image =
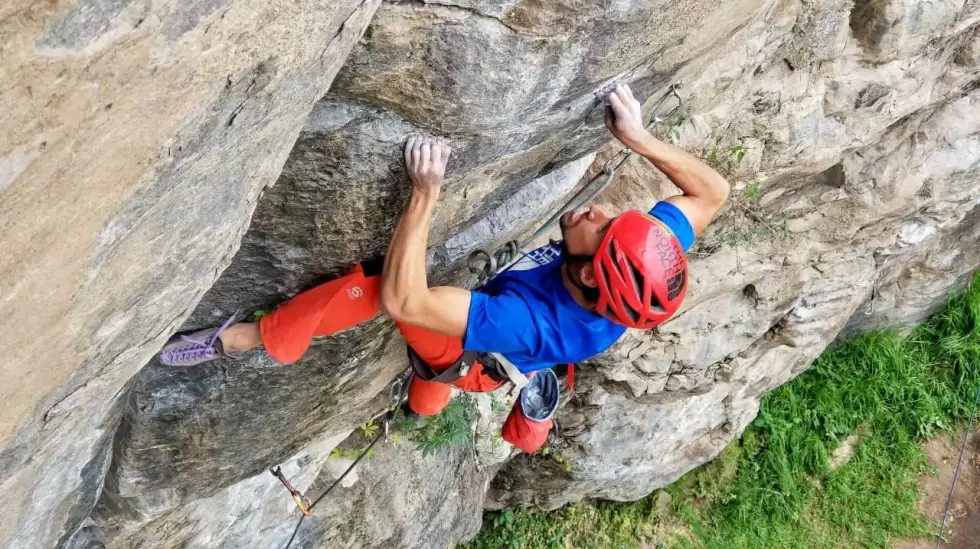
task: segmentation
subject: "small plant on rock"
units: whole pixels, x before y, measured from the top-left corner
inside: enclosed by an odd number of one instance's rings
[[[693,253],[699,256],[708,256],[721,247],[735,249],[737,262],[740,250],[750,250],[760,242],[773,242],[787,238],[792,234],[788,228],[784,216],[768,212],[760,203],[763,192],[762,180],[754,177],[749,184],[737,184],[743,163],[749,151],[760,143],[764,146],[772,138],[764,128],[755,126],[751,134],[729,139],[725,134],[714,131],[700,145],[691,151],[734,184],[726,206],[712,230],[701,240]]]
[[[468,395],[462,395],[452,400],[439,414],[427,418],[412,431],[410,437],[416,443],[424,458],[448,447],[457,447],[469,444],[472,440],[471,424],[476,414],[475,403]]]
[[[538,456],[550,459],[560,466],[564,471],[566,475],[570,475],[579,469],[573,462],[564,456],[557,450],[549,446],[544,446],[537,454]]]
[[[356,437],[364,442],[354,447],[337,447],[332,450],[329,457],[332,459],[336,458],[345,459],[355,459],[363,453],[370,443],[370,442],[377,434],[380,427],[375,420],[371,420],[359,426],[358,431],[350,438],[345,443]],[[373,449],[366,455],[367,459],[373,456]]]

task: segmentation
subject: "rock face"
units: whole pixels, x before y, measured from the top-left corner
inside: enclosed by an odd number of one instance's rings
[[[247,0],[81,0],[66,2],[11,1],[0,6],[0,128],[0,281],[0,331],[5,353],[2,369],[0,429],[0,504],[6,510],[0,520],[0,547],[49,547],[65,544],[98,499],[120,411],[127,400],[128,381],[180,324],[233,256],[262,188],[274,182],[314,102],[321,97],[370,20],[380,0],[270,2]]]
[[[577,387],[558,414],[571,473],[542,457],[512,457],[491,443],[500,418],[483,396],[476,449],[446,450],[424,459],[410,444],[381,446],[299,531],[297,547],[445,547],[476,533],[483,506],[530,505],[551,508],[585,497],[638,499],[715,455],[755,417],[761,395],[801,373],[837,336],[922,320],[980,264],[980,1],[768,0],[576,3],[563,1],[349,2],[135,1],[84,0],[60,10],[18,4],[0,9],[5,59],[0,95],[9,106],[0,143],[0,216],[4,246],[0,327],[14,360],[5,361],[0,462],[4,471],[0,545],[15,547],[278,547],[289,538],[296,515],[291,500],[265,468],[279,463],[300,489],[319,494],[342,470],[346,460],[329,457],[336,444],[383,407],[387,385],[405,368],[403,344],[383,317],[315,345],[297,365],[278,366],[258,351],[243,361],[174,372],[147,360],[175,328],[219,324],[235,311],[268,307],[383,251],[406,194],[400,147],[411,132],[450,137],[456,150],[431,238],[432,279],[459,283],[465,254],[527,234],[568,199],[598,148],[594,173],[614,153],[592,90],[614,79],[628,82],[650,108],[669,83],[683,81],[688,115],[674,126],[673,138],[713,162],[733,182],[732,200],[691,254],[691,287],[682,313],[652,333],[630,333],[610,351],[579,370]],[[599,201],[614,208],[641,207],[676,192],[645,160],[633,157]]]

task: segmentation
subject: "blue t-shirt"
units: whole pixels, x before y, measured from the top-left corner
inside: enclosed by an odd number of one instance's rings
[[[501,353],[524,373],[551,367],[556,364],[582,361],[607,349],[625,332],[626,328],[585,309],[577,304],[564,285],[561,276],[560,249],[553,244],[529,252],[506,271],[498,275],[480,291],[472,294],[464,343],[464,350]],[[685,253],[694,243],[694,232],[686,216],[672,203],[661,201],[649,213],[662,221],[677,237]]]

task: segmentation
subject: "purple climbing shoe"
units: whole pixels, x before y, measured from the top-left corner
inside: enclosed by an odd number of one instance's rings
[[[219,336],[234,321],[234,315],[219,328],[210,328],[183,335],[177,336],[164,346],[159,355],[159,363],[168,366],[183,367],[194,366],[212,360],[220,358],[238,359],[242,357],[243,353],[229,353],[225,352]]]

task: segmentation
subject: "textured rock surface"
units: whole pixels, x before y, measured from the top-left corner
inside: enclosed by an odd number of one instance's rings
[[[0,547],[52,547],[70,536],[98,498],[128,381],[181,323],[233,255],[262,188],[275,180],[313,103],[321,97],[377,7],[378,0],[272,2],[245,0],[170,1],[102,0],[43,2],[12,0],[0,6],[0,239],[0,333],[5,355],[2,367],[0,430],[0,506]]]
[[[327,94],[313,109],[277,183],[263,193],[239,251],[188,319],[187,328],[220,322],[233,311],[270,306],[383,250],[405,194],[400,149],[408,133],[433,132],[453,139],[456,152],[433,231],[430,255],[434,280],[459,280],[460,259],[474,246],[491,247],[530,230],[565,200],[594,151],[608,140],[592,90],[611,79],[627,80],[650,105],[669,82],[682,80],[691,116],[677,130],[682,146],[719,157],[735,188],[730,206],[691,256],[692,287],[681,315],[651,334],[632,333],[580,372],[578,386],[559,414],[571,475],[547,460],[495,452],[488,400],[481,400],[483,426],[476,451],[446,451],[424,460],[409,445],[383,447],[301,532],[301,547],[444,547],[477,531],[480,506],[533,505],[550,508],[584,497],[636,499],[711,458],[754,417],[761,395],[801,372],[839,334],[918,321],[980,265],[980,1],[768,0],[591,3],[463,0],[384,3]],[[12,547],[39,538],[45,546],[67,538],[94,504],[74,547],[275,547],[290,535],[291,501],[264,468],[280,463],[300,488],[317,494],[344,465],[328,456],[337,442],[380,409],[386,386],[405,366],[401,341],[384,318],[320,342],[295,366],[279,367],[257,352],[245,360],[174,373],[151,363],[132,375],[197,300],[232,249],[259,189],[274,175],[311,101],[329,83],[330,67],[303,73],[299,59],[314,60],[325,44],[350,45],[374,6],[370,1],[351,17],[352,2],[336,8],[297,2],[268,33],[289,49],[225,29],[211,47],[254,52],[219,60],[248,70],[266,55],[294,52],[289,79],[282,69],[234,120],[249,120],[251,136],[227,135],[226,123],[243,96],[224,113],[220,86],[208,100],[172,92],[126,97],[137,109],[151,96],[172,101],[156,123],[104,134],[105,104],[84,132],[59,130],[72,141],[48,162],[23,144],[44,132],[31,125],[19,126],[12,147],[0,140],[0,219],[20,262],[29,245],[46,253],[27,263],[3,263],[3,323],[16,355],[3,367],[18,376],[71,375],[75,382],[49,381],[28,404],[3,411],[4,431],[20,435],[0,456],[4,471],[51,443],[58,449],[2,484],[5,507],[23,512],[0,519]],[[196,1],[170,23],[171,6],[156,6],[138,28],[155,40],[156,56],[179,56],[231,21],[219,2]],[[92,28],[117,29],[142,2],[81,1],[75,28],[67,18],[37,18],[35,34],[18,46],[52,55],[50,36],[92,49]],[[107,168],[149,155],[109,148],[106,143],[151,144],[165,122],[180,125],[186,160],[139,164],[143,178],[119,176],[94,189],[80,183],[81,163]],[[600,201],[613,207],[645,206],[676,191],[641,159],[632,159]],[[42,191],[40,167],[72,171],[72,185],[57,203],[28,201]],[[75,346],[38,353],[44,334],[67,334]],[[103,245],[40,238],[61,226]],[[120,218],[112,204],[124,198],[113,184],[154,189],[134,194]],[[74,294],[71,256],[95,280]],[[37,494],[58,499],[39,515],[25,500]],[[64,303],[24,301],[22,295],[64,296]],[[95,207],[82,199],[102,188],[113,188]],[[729,146],[745,145],[744,161],[732,163]],[[196,113],[192,123],[168,117],[182,108]],[[20,366],[40,355],[51,369]],[[81,389],[52,411],[50,405],[79,385]],[[3,80],[3,94],[28,93]],[[187,84],[172,75],[166,83],[184,92]],[[617,150],[609,144],[597,153],[600,162]],[[31,284],[64,289],[62,293],[32,290]],[[116,98],[112,116],[128,103]]]
[[[980,264],[980,96],[976,63],[964,64],[962,54],[975,46],[980,5],[960,5],[930,23],[917,18],[917,10],[889,12],[892,28],[875,42],[891,44],[891,50],[839,39],[836,51],[801,54],[797,48],[801,21],[823,21],[817,28],[828,38],[848,32],[848,20],[834,13],[797,14],[791,34],[759,40],[759,29],[743,28],[747,43],[712,61],[693,78],[692,120],[682,128],[681,144],[693,149],[713,148],[709,131],[721,132],[723,147],[735,136],[758,136],[758,127],[770,135],[744,140],[752,148],[741,166],[732,166],[735,189],[757,186],[757,199],[737,190],[728,209],[699,244],[690,267],[696,278],[682,313],[650,337],[634,334],[601,359],[559,417],[566,435],[564,455],[577,465],[571,475],[527,456],[514,460],[493,480],[487,506],[536,505],[550,509],[587,496],[631,501],[669,483],[696,465],[713,457],[755,417],[760,396],[801,372],[838,334],[918,322],[938,307],[949,289],[959,287]],[[641,205],[673,191],[646,163],[634,160],[618,184],[599,199],[615,207]],[[791,234],[772,239],[761,233],[732,245],[733,230],[750,234],[761,225],[745,218],[757,215],[786,227]],[[867,15],[858,5],[849,30],[860,31]],[[819,72],[801,74],[809,63],[819,62]],[[902,59],[899,72],[888,59]],[[785,62],[788,51],[799,57]]]

